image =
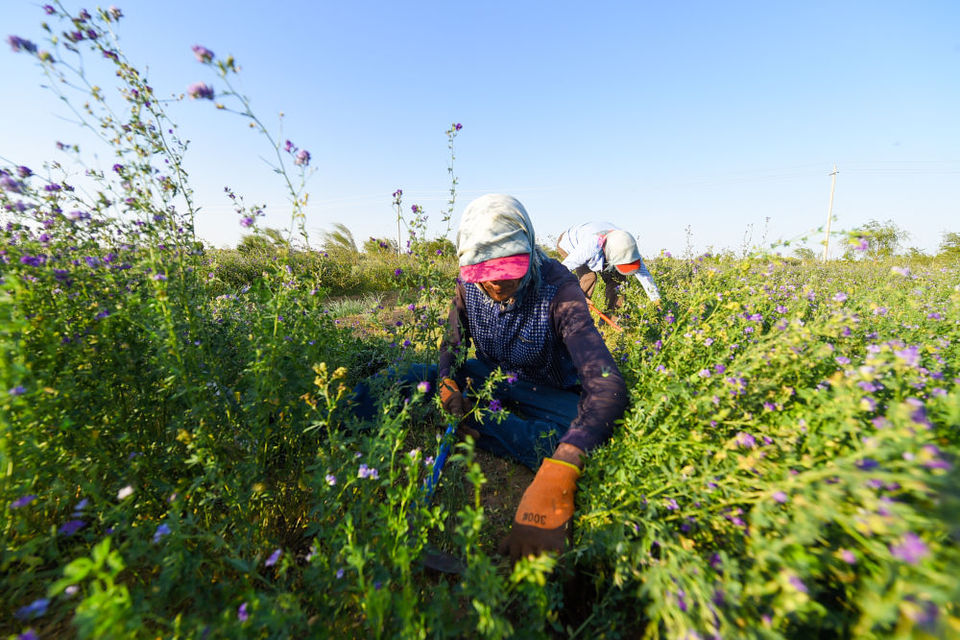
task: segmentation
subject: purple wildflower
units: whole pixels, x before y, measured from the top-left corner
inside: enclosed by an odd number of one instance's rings
[[[40,598],[23,607],[20,607],[14,614],[17,619],[24,620],[42,616],[46,614],[50,601],[48,598]]]
[[[782,491],[777,491],[772,494],[772,498],[778,503],[782,504],[787,502],[788,498],[787,494]]]
[[[756,446],[756,442],[755,438],[751,434],[744,432],[739,432],[736,437],[736,441],[737,445],[743,448],[752,448]]]
[[[839,555],[842,560],[847,564],[852,565],[856,563],[856,557],[853,551],[844,548],[839,550]]]
[[[294,164],[298,166],[308,166],[311,158],[310,154],[306,149],[301,149],[295,154]]]
[[[506,372],[506,382],[511,385],[515,384],[518,380],[517,374],[513,372]]]
[[[8,390],[9,395],[14,396],[18,396],[23,394],[26,392],[26,388],[22,385],[17,385]]]
[[[170,529],[169,525],[165,523],[161,523],[157,528],[154,534],[152,539],[153,543],[157,543],[161,540],[166,536],[170,534]]]
[[[248,620],[249,616],[248,610],[248,606],[246,602],[244,602],[238,607],[237,614],[238,621],[245,622]]]
[[[799,577],[795,575],[791,575],[789,579],[789,583],[798,591],[802,593],[808,593],[808,588],[804,583]]]
[[[420,381],[417,386],[417,391],[421,393],[429,393],[431,386],[429,381]]]
[[[400,276],[403,274],[403,269],[398,267],[394,272],[394,275],[399,277]]]
[[[207,63],[211,62],[214,57],[214,53],[210,50],[200,45],[194,45],[191,50],[193,51],[197,60],[202,63]]]
[[[282,548],[277,548],[268,558],[265,562],[265,566],[268,567],[274,566],[282,555]]]
[[[462,128],[462,124],[460,123],[456,123],[454,126],[454,130],[456,131],[460,131]]]
[[[21,38],[15,35],[11,35],[6,39],[14,52],[19,52],[23,50],[29,53],[35,53],[37,49],[36,45],[29,40]]]
[[[13,509],[21,508],[27,505],[36,499],[38,497],[34,494],[29,494],[19,498],[10,504],[10,508]]]
[[[240,222],[241,226],[245,227],[249,227],[253,225],[254,223],[254,218],[250,216],[246,216],[242,218]]]
[[[840,303],[845,302],[848,298],[847,294],[843,292],[839,292],[834,295],[833,300]]]
[[[36,632],[32,629],[28,629],[23,633],[17,636],[17,640],[39,640],[39,637]]]
[[[361,464],[358,470],[358,478],[378,479],[379,476],[377,468],[372,468],[365,464]]]
[[[672,498],[667,501],[666,508],[669,510],[674,511],[679,509],[679,505],[675,499]]]
[[[42,7],[46,14],[48,15],[52,15],[56,13],[55,9],[52,5],[48,4]]]
[[[496,413],[502,411],[502,405],[501,401],[496,399],[492,399],[488,405],[488,409],[492,412]]]
[[[325,480],[329,486],[334,486],[337,484],[337,480],[335,475],[331,474],[326,474],[325,476]]]
[[[86,523],[80,520],[71,520],[60,526],[59,533],[66,536],[72,535],[85,526],[86,526]]]
[[[923,558],[929,554],[929,550],[927,546],[920,537],[909,531],[899,544],[890,545],[890,552],[896,558],[910,564],[916,564]]]
[[[201,82],[197,82],[188,86],[187,91],[188,96],[192,99],[205,99],[212,100],[214,97],[214,89],[205,83]]]

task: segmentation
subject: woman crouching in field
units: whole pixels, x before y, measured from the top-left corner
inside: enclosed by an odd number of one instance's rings
[[[508,378],[495,389],[494,396],[509,413],[499,421],[492,418],[472,420],[460,427],[475,436],[478,447],[520,462],[537,472],[517,508],[512,529],[500,547],[514,559],[543,551],[562,551],[573,519],[575,488],[588,452],[608,439],[616,421],[622,417],[627,403],[625,383],[591,317],[577,279],[563,266],[537,248],[531,220],[521,203],[511,196],[492,194],[475,199],[464,212],[457,235],[460,272],[437,367],[425,367],[409,375],[437,380],[444,410],[462,419],[470,410],[470,401],[463,393],[468,378],[479,384],[499,368]],[[477,355],[455,368],[458,357],[465,355],[472,340]]]

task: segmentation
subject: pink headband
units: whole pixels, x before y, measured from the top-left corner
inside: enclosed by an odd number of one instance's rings
[[[529,268],[530,254],[523,253],[500,258],[493,258],[477,264],[460,266],[460,274],[463,281],[472,283],[479,282],[522,278],[527,272]]]

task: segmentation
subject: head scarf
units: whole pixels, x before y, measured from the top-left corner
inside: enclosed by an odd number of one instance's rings
[[[603,247],[603,251],[608,265],[624,265],[636,262],[641,258],[635,238],[628,232],[621,230],[612,230],[607,233]]]
[[[524,207],[515,197],[501,194],[488,194],[476,199],[468,205],[461,219],[457,235],[458,257],[460,267],[474,265],[493,259],[508,257],[523,253],[530,254],[529,268],[523,277],[517,295],[518,302],[527,291],[537,291],[540,281],[540,266],[546,257],[536,245],[533,225]]]

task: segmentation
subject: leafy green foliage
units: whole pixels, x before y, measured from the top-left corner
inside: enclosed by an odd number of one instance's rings
[[[400,189],[393,199],[409,241],[400,253],[346,251],[346,258],[294,246],[280,231],[263,230],[236,251],[207,251],[192,235],[193,208],[180,145],[149,85],[124,59],[111,35],[120,12],[68,16],[53,10],[71,35],[78,20],[97,36],[51,40],[51,51],[26,48],[50,75],[80,73],[79,81],[55,87],[86,86],[83,67],[60,64],[85,47],[120,80],[121,110],[95,92],[83,113],[105,135],[119,162],[110,174],[71,175],[52,162],[41,176],[25,167],[2,166],[0,203],[7,216],[0,263],[0,633],[86,637],[581,637],[945,637],[958,631],[958,463],[960,306],[956,265],[928,260],[884,260],[815,264],[770,258],[662,257],[648,262],[669,302],[660,308],[629,287],[620,320],[624,333],[607,337],[631,388],[631,408],[610,442],[592,454],[580,486],[574,542],[565,556],[530,558],[510,567],[485,545],[484,477],[469,440],[459,446],[431,503],[421,493],[445,419],[425,385],[404,390],[376,377],[377,419],[359,423],[349,408],[352,385],[390,366],[435,360],[457,265],[448,242],[427,240],[424,209],[403,220]],[[382,298],[367,298],[369,323],[347,326],[330,294],[399,291],[398,309],[380,309]],[[467,568],[457,579],[432,575],[418,561],[428,543],[456,553]],[[293,200],[292,225],[301,225],[305,195],[285,174],[286,152],[302,170],[310,155],[268,137]],[[237,65],[200,47],[197,55],[226,81]],[[258,208],[239,206],[241,224],[255,229]],[[244,97],[241,106],[237,113],[257,124]],[[448,133],[452,175],[454,124]]]

